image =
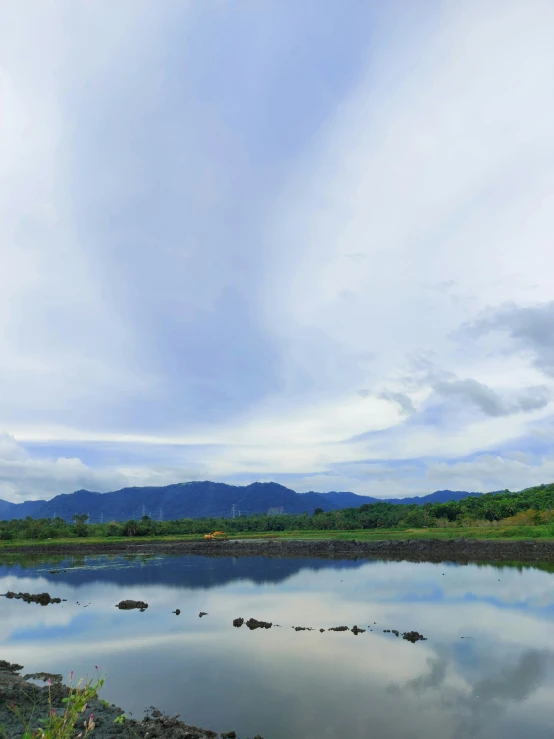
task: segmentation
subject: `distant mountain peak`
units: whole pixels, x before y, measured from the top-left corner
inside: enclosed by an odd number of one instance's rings
[[[314,491],[299,493],[277,482],[255,482],[242,486],[210,481],[191,481],[162,486],[128,487],[106,493],[102,493],[81,489],[71,493],[60,494],[48,501],[38,500],[15,504],[0,500],[0,519],[24,518],[29,515],[35,518],[50,518],[57,516],[70,521],[75,514],[88,514],[91,522],[136,519],[145,514],[162,517],[166,520],[178,518],[229,517],[237,513],[249,515],[279,511],[287,513],[312,513],[317,507],[325,511],[357,507],[378,502],[423,504],[427,502],[445,502],[481,494],[446,490],[411,498],[381,499],[346,491],[322,493]]]

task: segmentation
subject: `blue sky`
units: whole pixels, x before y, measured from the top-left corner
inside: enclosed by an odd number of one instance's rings
[[[275,479],[297,490],[345,490],[386,497],[450,488],[478,490],[515,489],[554,480],[552,388],[554,375],[554,138],[552,5],[549,1],[380,3],[278,2],[151,3],[140,0],[87,4],[35,0],[32,12],[9,3],[0,10],[0,388],[0,498],[15,501],[86,488],[103,491],[129,484],[162,484],[199,478],[247,483]]]

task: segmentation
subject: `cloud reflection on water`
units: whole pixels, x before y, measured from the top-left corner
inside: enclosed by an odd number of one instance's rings
[[[368,737],[446,739],[520,737],[522,722],[537,737],[547,737],[549,703],[542,696],[553,690],[552,653],[544,647],[552,642],[554,596],[551,574],[540,570],[386,562],[326,563],[304,568],[301,560],[283,560],[280,576],[273,567],[273,580],[263,576],[264,560],[240,561],[241,576],[236,578],[227,560],[197,558],[181,565],[172,558],[165,565],[137,563],[142,573],[138,583],[134,567],[81,570],[78,584],[71,584],[71,571],[63,579],[35,569],[22,573],[14,568],[1,569],[0,593],[8,589],[50,593],[68,599],[65,604],[46,607],[1,600],[2,658],[23,663],[27,669],[85,673],[98,663],[107,674],[106,697],[136,714],[152,704],[186,717],[186,721],[223,731],[235,728],[240,734],[273,737]],[[259,633],[231,627],[231,620],[238,616],[270,620],[283,626]],[[343,623],[369,629],[363,635],[293,631],[291,626],[302,625],[326,628]],[[382,631],[386,628],[417,629],[429,640],[413,645]],[[124,597],[145,600],[150,604],[147,612],[120,612],[113,606]],[[207,566],[212,571],[208,587],[199,587],[198,579]],[[200,609],[210,614],[199,620]],[[180,607],[179,618],[170,612]]]

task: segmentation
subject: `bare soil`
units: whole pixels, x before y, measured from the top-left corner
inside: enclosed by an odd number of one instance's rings
[[[326,559],[381,559],[440,562],[444,561],[471,562],[554,562],[554,542],[537,540],[476,540],[459,538],[450,540],[422,539],[373,541],[368,542],[351,540],[266,540],[188,541],[143,541],[132,539],[128,542],[114,542],[88,543],[84,540],[69,544],[41,544],[22,546],[15,545],[0,550],[0,555],[18,552],[59,555],[134,554],[159,553],[226,557],[255,556],[280,557],[314,557]]]

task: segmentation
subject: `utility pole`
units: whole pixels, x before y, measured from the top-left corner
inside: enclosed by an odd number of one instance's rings
[[[100,517],[100,523],[103,524],[104,522],[104,516],[103,512],[101,512]]]
[[[162,522],[163,520],[163,508],[160,508],[159,515],[159,521]]]
[[[233,504],[232,507],[232,517],[234,520],[236,513],[236,504]]]
[[[146,515],[145,510],[145,504],[142,504],[142,516],[144,517]]]

